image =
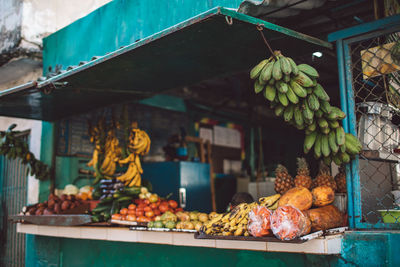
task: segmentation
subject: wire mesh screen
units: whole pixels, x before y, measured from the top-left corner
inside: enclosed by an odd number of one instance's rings
[[[361,222],[375,225],[379,223],[400,223],[400,210],[396,211],[400,198],[395,190],[399,190],[400,178],[400,152],[399,148],[400,136],[399,126],[400,122],[400,40],[400,32],[391,32],[359,41],[350,44],[352,81],[355,99],[358,137],[363,145],[363,150],[359,159],[359,168],[361,191],[361,210],[359,214]]]
[[[0,209],[0,266],[13,267],[25,266],[25,235],[19,234],[16,231],[16,224],[11,223],[8,218],[8,216],[18,214],[27,201],[27,169],[26,165],[22,164],[21,159],[8,159],[1,155],[0,160]],[[28,136],[23,138],[28,138]]]

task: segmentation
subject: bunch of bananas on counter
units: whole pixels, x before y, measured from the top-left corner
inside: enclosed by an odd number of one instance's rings
[[[333,161],[339,166],[343,163],[348,163],[352,157],[360,153],[362,147],[358,139],[354,136],[345,132],[339,122],[345,118],[345,113],[337,107],[330,105],[330,99],[324,88],[316,81],[319,77],[317,70],[306,64],[297,65],[291,58],[283,56],[280,51],[275,51],[273,56],[260,62],[250,72],[250,78],[255,80],[254,89],[257,94],[263,92],[264,97],[270,101],[271,108],[273,108],[276,116],[281,117],[288,123],[300,130],[305,130],[304,152],[307,153],[312,150],[316,159],[323,158],[324,162],[329,165]]]
[[[135,128],[130,132],[128,150],[130,154],[125,159],[117,161],[121,164],[129,164],[126,173],[118,177],[117,176],[117,180],[124,182],[126,186],[132,187],[133,186],[141,186],[141,175],[143,171],[140,160],[140,156],[146,155],[150,149],[151,141],[149,137],[145,131]]]
[[[20,131],[11,131],[18,125],[13,124],[4,132],[0,132],[0,155],[3,155],[10,159],[14,159],[18,158],[22,159],[22,164],[28,164],[29,168],[30,175],[35,177],[40,180],[47,180],[50,176],[50,168],[45,164],[39,160],[37,160],[33,154],[29,151],[29,147],[27,143],[19,135]]]
[[[265,206],[272,210],[276,209],[278,205],[278,201],[281,195],[280,194],[276,194],[271,196],[262,198],[259,199],[259,203],[255,202],[247,204],[248,203],[242,203],[235,207],[231,212],[224,214],[218,214],[204,225],[203,226],[200,231],[208,235],[235,236],[249,236],[249,232],[247,231],[248,219],[248,215],[250,211],[254,208],[259,205]]]

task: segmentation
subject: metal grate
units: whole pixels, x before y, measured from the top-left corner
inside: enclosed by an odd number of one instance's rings
[[[25,235],[19,234],[16,231],[16,224],[11,223],[8,219],[8,215],[18,214],[27,201],[27,168],[20,159],[8,159],[1,155],[0,160],[0,210],[0,266],[11,267],[25,266]],[[28,135],[22,138],[28,139]]]
[[[355,103],[356,127],[360,141],[363,145],[363,150],[359,158],[359,180],[356,184],[360,188],[354,187],[355,194],[359,193],[359,203],[355,203],[355,216],[361,224],[365,223],[372,227],[387,228],[396,228],[400,222],[400,217],[396,216],[392,210],[398,208],[396,202],[400,203],[400,199],[395,199],[392,191],[400,189],[400,155],[398,151],[400,140],[400,132],[399,128],[400,120],[400,43],[399,32],[391,32],[387,31],[356,38],[348,43],[351,63],[347,65],[347,72],[350,74]],[[387,218],[393,223],[384,224]]]

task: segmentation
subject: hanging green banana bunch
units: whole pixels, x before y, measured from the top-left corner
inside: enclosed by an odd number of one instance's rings
[[[273,56],[263,60],[250,71],[250,78],[255,80],[254,89],[256,94],[263,92],[264,97],[271,102],[270,104],[274,111],[276,116],[281,117],[288,123],[300,130],[304,130],[306,135],[304,142],[304,153],[308,153],[313,149],[315,158],[322,158],[328,166],[333,161],[339,166],[343,163],[348,163],[362,150],[362,146],[357,138],[351,134],[345,133],[343,128],[339,122],[345,118],[345,113],[340,109],[330,105],[330,98],[324,89],[318,82],[319,75],[316,69],[306,64],[297,65],[291,58],[283,56],[280,51],[275,51]]]

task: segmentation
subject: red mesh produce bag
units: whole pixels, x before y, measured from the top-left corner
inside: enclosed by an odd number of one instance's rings
[[[249,218],[248,225],[248,231],[252,236],[259,237],[265,236],[272,235],[271,226],[271,218],[272,212],[267,208],[263,206],[256,206],[256,207],[252,209],[249,213],[248,218]]]
[[[292,240],[299,237],[309,233],[311,229],[311,224],[310,219],[303,214],[300,210],[292,206],[288,205],[277,208],[271,217],[271,228],[273,233],[278,239],[283,240]]]

